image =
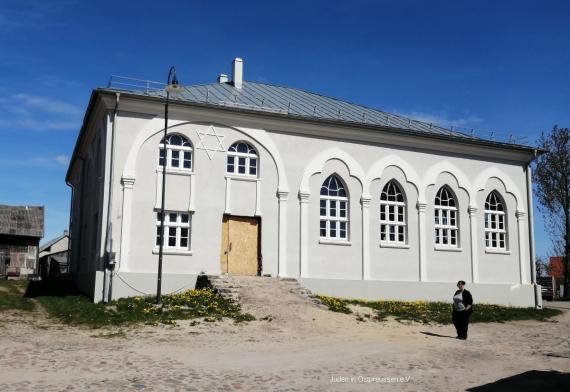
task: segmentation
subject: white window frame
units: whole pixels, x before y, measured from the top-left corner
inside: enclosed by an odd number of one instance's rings
[[[227,152],[226,173],[232,175],[250,177],[258,177],[259,169],[259,156],[255,148],[250,144],[242,140],[231,145]],[[240,144],[244,144],[249,149],[247,153],[237,151]],[[244,167],[244,173],[239,172],[240,167]],[[254,173],[250,173],[253,168]],[[251,164],[255,161],[255,165]]]
[[[321,187],[321,193],[323,188],[327,188],[327,195],[320,194],[319,205],[320,216],[319,231],[319,236],[321,240],[325,240],[349,242],[349,206],[348,193],[344,185],[339,176],[333,174],[325,179]],[[331,191],[328,186],[333,177],[336,180],[338,187],[335,191],[338,193],[342,190],[346,196],[338,196],[330,195]],[[345,208],[341,209],[343,202]],[[344,224],[345,229],[341,229]],[[344,216],[341,216],[343,212],[344,210]],[[344,236],[341,235],[344,231]]]
[[[486,199],[485,203],[484,220],[485,242],[485,249],[493,251],[508,251],[507,220],[507,215],[505,209],[503,200],[496,191],[492,191]],[[497,246],[492,246],[494,241]],[[493,205],[491,205],[491,201],[495,201]],[[493,196],[494,200],[490,200]]]
[[[407,220],[405,195],[400,185],[396,182],[392,180],[386,183],[382,190],[380,198],[380,213],[379,217],[380,225],[380,243],[384,245],[407,245]],[[387,193],[391,190],[395,190],[397,193],[393,195]],[[398,199],[400,195],[402,201],[388,199],[392,197]],[[393,233],[394,239],[390,238]],[[390,215],[394,216],[390,220]],[[401,233],[402,239],[399,238]],[[386,199],[383,199],[385,194]]]
[[[434,204],[434,241],[436,247],[447,248],[459,248],[459,220],[457,204],[457,200],[453,192],[446,186],[442,186],[437,192]],[[446,206],[442,198],[443,192],[447,192]],[[450,206],[450,201],[452,201],[454,205]],[[455,243],[451,242],[455,239]]]
[[[165,211],[164,232],[164,236],[163,249],[180,250],[186,251],[191,249],[191,230],[192,214],[188,212]],[[161,226],[160,211],[155,211],[156,225],[155,248],[159,248],[160,240],[160,228]],[[187,246],[182,246],[183,239],[186,239]],[[187,236],[183,236],[184,229],[187,229]],[[187,216],[187,222],[183,222],[183,217]],[[174,239],[174,245],[171,245],[170,239]],[[175,215],[175,220],[172,220],[173,216],[171,215]]]
[[[193,152],[193,148],[191,142],[185,136],[178,134],[173,133],[167,135],[166,153],[166,157],[167,169],[172,169],[191,172],[193,169],[193,159],[194,161]],[[168,139],[174,136],[179,136],[183,141],[183,145],[173,145],[168,143]],[[163,138],[159,145],[159,154],[158,167],[161,168],[164,166],[161,163],[161,152],[165,147]],[[185,168],[184,164],[188,160],[191,167]],[[176,159],[178,160],[178,165],[173,165],[173,161]],[[189,159],[185,158],[185,153],[189,153]],[[178,158],[172,158],[174,154],[178,154]]]

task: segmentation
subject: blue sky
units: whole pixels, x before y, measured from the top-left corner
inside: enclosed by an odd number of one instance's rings
[[[231,58],[242,57],[245,63],[245,79],[295,87],[438,123],[515,134],[533,143],[541,131],[550,130],[554,124],[570,127],[570,1],[359,1],[310,1],[264,2],[146,1],[1,0],[0,18],[0,203],[46,205],[46,240],[67,228],[70,191],[63,179],[92,88],[106,85],[111,74],[163,81],[171,65],[175,65],[182,84],[213,82],[218,73],[229,73]],[[536,237],[538,255],[547,255],[551,244],[537,213]]]

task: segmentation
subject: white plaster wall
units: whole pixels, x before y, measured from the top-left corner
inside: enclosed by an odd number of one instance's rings
[[[372,300],[425,301],[440,301],[449,303],[451,312],[452,297],[457,288],[453,282],[410,282],[378,281],[370,280],[366,281],[350,280],[305,278],[300,280],[303,286],[308,288],[315,294],[344,298],[351,298]],[[469,284],[465,287],[473,294],[475,310],[479,303],[486,303],[520,307],[534,307],[534,285],[480,283],[478,284]]]
[[[472,279],[471,272],[471,253],[470,224],[468,210],[470,203],[468,191],[465,189],[466,185],[461,186],[455,176],[449,172],[442,172],[437,178],[434,184],[426,187],[426,199],[427,205],[426,214],[428,218],[426,221],[426,244],[428,259],[428,271],[427,276],[429,281],[456,282],[460,280],[469,281]],[[456,201],[459,231],[459,239],[457,248],[450,248],[436,247],[435,242],[435,198],[437,193],[442,186],[447,186],[453,193]]]
[[[169,254],[168,250],[164,256],[163,269],[164,273],[197,274],[201,272],[220,273],[221,222],[226,208],[226,192],[229,192],[229,208],[232,215],[254,217],[258,208],[261,213],[261,245],[263,252],[263,272],[275,275],[277,271],[277,246],[276,242],[277,212],[277,177],[275,165],[264,147],[251,138],[235,129],[220,125],[214,125],[217,133],[223,136],[223,146],[225,150],[233,143],[242,140],[246,141],[256,148],[259,154],[260,176],[260,199],[257,203],[257,181],[244,181],[233,178],[228,191],[226,181],[226,153],[217,151],[210,160],[206,151],[197,148],[200,144],[198,132],[207,132],[211,124],[186,123],[169,129],[169,133],[176,132],[188,138],[194,147],[193,176],[180,174],[172,175],[167,174],[166,183],[166,207],[179,211],[188,211],[191,203],[190,181],[195,181],[194,210],[192,215],[191,252],[184,254]],[[146,140],[138,153],[136,168],[136,177],[132,193],[132,215],[130,225],[131,244],[126,263],[120,266],[120,272],[153,273],[157,268],[157,257],[155,245],[155,227],[156,212],[160,207],[160,193],[161,173],[157,173],[158,163],[158,146],[163,134],[158,128],[155,133]],[[209,139],[204,143],[213,148],[213,139]],[[121,259],[125,261],[125,253]]]
[[[309,221],[308,239],[309,249],[308,268],[309,276],[328,278],[360,279],[362,275],[362,260],[361,256],[362,248],[362,219],[360,211],[360,204],[361,186],[359,180],[350,176],[347,166],[341,161],[335,159],[326,162],[322,172],[312,176],[310,182]],[[320,242],[319,237],[320,211],[320,189],[324,181],[332,174],[337,175],[344,183],[349,201],[349,235],[348,242],[337,241],[341,244],[348,244],[347,246]]]
[[[416,204],[418,200],[426,203],[425,228],[426,276],[425,281],[455,282],[460,279],[472,281],[471,265],[470,222],[467,210],[470,205],[478,207],[478,249],[480,277],[480,282],[517,282],[518,271],[517,226],[515,210],[526,210],[526,201],[523,197],[526,184],[522,166],[508,162],[484,160],[458,154],[437,153],[404,147],[397,148],[380,144],[361,143],[302,136],[285,133],[270,133],[281,153],[292,190],[297,186],[301,189],[303,175],[316,157],[324,151],[336,151],[342,154],[337,159],[345,162],[347,157],[368,174],[361,181],[370,193],[370,279],[407,281],[419,279],[418,259],[420,250]],[[324,175],[316,176],[309,172],[311,178],[309,204],[309,277],[357,277],[362,275],[362,250],[353,243],[362,236],[358,199],[362,196],[363,188],[358,181],[348,184],[351,197],[351,246],[346,247],[330,245],[326,248],[336,248],[330,253],[349,261],[338,266],[342,272],[326,271],[323,261],[330,257],[320,252],[318,241],[318,211],[316,185]],[[484,247],[483,219],[484,199],[475,196],[477,187],[482,183],[485,189],[487,182],[483,177],[500,175],[509,186],[498,191],[510,201],[508,221],[510,241],[509,255],[499,257],[509,261],[500,264],[492,263],[498,255],[486,255]],[[409,201],[407,208],[409,249],[397,249],[379,248],[379,203],[380,185],[394,177],[404,188]],[[435,193],[444,184],[448,185],[458,197],[459,206],[461,252],[436,251],[434,247],[433,228],[433,205]],[[288,202],[288,263],[287,270],[291,276],[299,276],[301,260],[300,237],[300,205],[298,200]],[[530,264],[527,242],[522,245],[526,250],[525,268],[529,274]],[[378,172],[368,173],[376,165]],[[348,176],[344,170],[343,179]],[[321,170],[327,170],[323,164]],[[355,203],[358,209],[354,211]]]
[[[370,227],[371,278],[378,280],[392,280],[415,281],[419,280],[419,268],[418,259],[419,255],[418,236],[418,215],[416,205],[418,198],[417,185],[408,181],[403,170],[395,166],[389,166],[381,173],[377,173],[379,178],[371,182]],[[380,197],[382,190],[387,183],[392,180],[396,181],[405,194],[406,206],[407,241],[404,247],[396,248],[388,247],[380,244]]]
[[[506,192],[503,182],[496,178],[491,178],[487,182],[484,190],[477,192],[477,203],[480,207],[478,213],[478,218],[481,235],[478,245],[480,258],[479,262],[481,282],[512,283],[520,282],[520,275],[517,220],[515,214],[517,204],[513,196]],[[484,223],[484,209],[486,197],[494,190],[498,191],[506,205],[507,227],[507,251],[504,253],[490,253],[485,248]]]
[[[422,281],[455,283],[458,279],[472,280],[471,234],[468,207],[477,207],[477,269],[480,283],[520,283],[519,249],[523,250],[523,273],[530,277],[528,238],[528,223],[524,221],[521,245],[518,236],[517,211],[526,212],[525,177],[522,165],[500,160],[483,159],[458,153],[444,153],[382,143],[382,134],[378,133],[377,143],[287,133],[287,122],[267,130],[258,123],[212,113],[208,115],[179,110],[173,113],[169,132],[183,133],[194,145],[193,176],[167,174],[167,209],[193,211],[191,252],[183,255],[165,254],[164,273],[193,275],[200,272],[219,273],[220,235],[223,212],[244,216],[261,215],[263,273],[278,274],[278,246],[281,239],[284,267],[279,274],[299,277],[304,267],[307,278],[392,281],[418,281],[423,267]],[[157,255],[153,252],[155,240],[155,211],[159,204],[161,174],[157,173],[158,163],[158,145],[163,133],[164,120],[151,114],[119,112],[116,128],[114,187],[111,220],[113,224],[113,246],[119,257],[118,272],[149,275],[157,270]],[[350,200],[349,246],[325,244],[319,242],[319,189],[325,178],[332,173],[338,174],[346,185]],[[246,140],[260,153],[258,182],[226,179],[226,153],[217,151],[211,160],[205,151],[198,149],[200,143],[197,132],[208,132],[212,124],[223,137],[223,150],[238,140]],[[402,248],[381,247],[379,241],[379,199],[382,186],[392,179],[398,182],[406,193],[407,209],[407,245]],[[433,227],[433,205],[435,194],[442,185],[449,185],[459,201],[460,253],[434,250]],[[509,254],[488,254],[484,248],[483,214],[485,197],[491,189],[497,189],[505,200],[508,214]],[[302,233],[300,194],[306,199],[307,222]],[[425,227],[419,228],[418,205],[425,205]],[[85,212],[83,199],[76,213],[87,222],[92,211]],[[279,225],[278,190],[282,197],[282,221]],[[370,218],[363,222],[363,203],[366,207]],[[216,147],[210,139],[209,147]]]

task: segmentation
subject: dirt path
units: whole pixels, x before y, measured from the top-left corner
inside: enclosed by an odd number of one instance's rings
[[[286,283],[280,282],[270,287],[253,280],[242,283],[242,294],[245,309],[258,317],[257,321],[237,326],[230,321],[192,325],[187,320],[174,327],[139,327],[124,330],[126,337],[104,338],[115,331],[89,330],[62,326],[45,319],[40,315],[4,314],[0,323],[0,390],[15,391],[131,391],[192,390],[219,391],[233,390],[256,391],[360,391],[393,390],[416,391],[457,391],[482,385],[533,370],[570,372],[570,311],[549,322],[515,322],[504,324],[472,324],[468,342],[455,340],[452,326],[428,326],[394,322],[358,322],[353,315],[338,314],[318,307],[290,292]],[[259,319],[270,314],[272,321]],[[386,379],[381,377],[403,377],[399,379]]]

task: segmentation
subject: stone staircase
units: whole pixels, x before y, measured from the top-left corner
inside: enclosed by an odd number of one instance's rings
[[[278,291],[289,293],[306,300],[313,305],[325,307],[325,305],[308,289],[301,286],[297,279],[287,277],[283,278],[261,277],[245,277],[225,275],[207,275],[203,278],[199,279],[201,287],[210,287],[222,296],[222,297],[233,301],[239,303],[241,299],[240,290],[242,284],[248,284],[249,288],[251,282],[263,283],[263,285],[273,287]]]
[[[308,300],[315,305],[320,306],[325,306],[310,290],[302,286],[295,278],[284,277],[282,278],[276,278],[288,286],[290,292]]]
[[[226,275],[206,275],[207,281],[206,285],[213,289],[224,298],[239,303],[240,297],[240,288],[239,283],[234,280],[232,276]]]

